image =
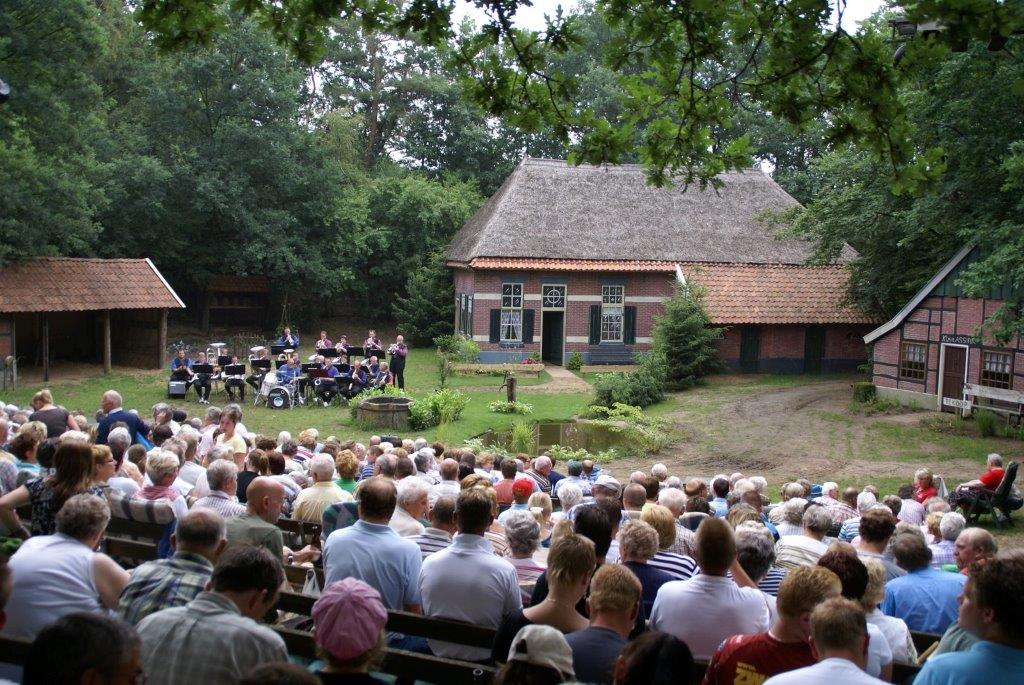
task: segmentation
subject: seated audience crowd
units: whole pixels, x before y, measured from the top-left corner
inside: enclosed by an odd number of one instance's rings
[[[39,392],[30,412],[8,404],[0,414],[0,523],[11,542],[0,566],[0,639],[25,642],[18,663],[0,664],[0,678],[27,683],[380,683],[401,649],[423,662],[422,680],[431,681],[430,657],[468,662],[498,684],[614,683],[620,685],[701,682],[711,685],[897,682],[914,672],[917,685],[1018,682],[1024,672],[1024,551],[999,552],[992,534],[965,521],[975,496],[998,487],[1005,472],[1000,455],[988,455],[985,474],[947,493],[940,476],[923,467],[896,493],[795,479],[782,485],[774,502],[763,476],[672,474],[663,463],[620,480],[589,460],[560,465],[555,457],[483,452],[417,439],[373,435],[366,444],[308,430],[267,436],[248,432],[240,405],[210,406],[196,419],[161,402],[146,418],[124,407],[117,391],[104,392],[95,421],[57,406],[49,390]],[[443,626],[426,637],[401,632],[416,625],[405,611]],[[494,639],[464,639],[452,622],[470,624]],[[919,656],[921,633],[933,635],[929,649]],[[313,594],[305,606],[289,593]],[[308,640],[309,650],[293,650],[296,640]]]

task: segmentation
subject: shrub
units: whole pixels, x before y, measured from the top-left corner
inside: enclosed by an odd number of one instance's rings
[[[875,398],[877,391],[875,385],[869,382],[857,382],[853,384],[853,396],[856,401],[863,403],[871,401]]]
[[[595,394],[594,404],[606,407],[613,407],[616,403],[641,407],[647,407],[664,399],[664,384],[655,372],[643,365],[636,370],[624,373],[607,373],[597,375],[594,382]]]
[[[571,354],[565,368],[571,371],[580,371],[583,364],[583,358],[580,352],[576,351]]]
[[[480,349],[478,344],[460,335],[446,335],[435,337],[434,343],[441,353],[449,362],[470,363],[474,363],[479,359]]]
[[[995,413],[985,409],[981,409],[974,416],[979,432],[982,437],[991,437],[996,435],[999,429],[998,422],[998,418]]]
[[[424,429],[443,424],[452,423],[458,420],[470,399],[465,393],[449,388],[444,388],[436,391],[424,398],[413,402],[410,406],[410,427],[416,429]]]
[[[671,422],[663,417],[653,417],[643,412],[640,407],[616,402],[612,407],[592,406],[588,415],[595,417],[590,423],[622,436],[630,454],[643,454],[657,452],[666,445],[671,437]]]
[[[494,413],[511,414],[527,414],[531,413],[533,409],[532,405],[520,402],[495,401],[488,404],[488,410]]]
[[[515,453],[525,453],[529,454],[533,452],[535,441],[533,425],[524,421],[517,421],[512,423],[509,435],[509,451]]]

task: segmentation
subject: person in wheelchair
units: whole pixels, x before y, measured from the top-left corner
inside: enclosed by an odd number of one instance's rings
[[[322,370],[329,375],[325,378],[317,378],[314,384],[314,392],[316,401],[328,406],[340,392],[340,387],[337,379],[339,372],[336,367],[322,356],[318,356],[316,360]]]

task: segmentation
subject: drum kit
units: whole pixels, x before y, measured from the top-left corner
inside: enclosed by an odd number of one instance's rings
[[[254,399],[254,407],[262,398],[267,407],[273,409],[290,409],[299,404],[304,404],[304,399],[298,394],[296,384],[282,381],[276,370],[271,369],[267,371],[263,378],[259,392]],[[295,350],[291,348],[286,348],[281,356],[281,360],[286,360]],[[257,346],[249,349],[254,355],[258,355],[266,348],[262,346]]]

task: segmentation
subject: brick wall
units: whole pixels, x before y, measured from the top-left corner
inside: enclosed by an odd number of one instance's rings
[[[873,352],[873,382],[878,386],[935,395],[939,388],[939,366],[942,346],[940,341],[942,335],[976,336],[984,319],[992,314],[1003,302],[995,300],[949,297],[927,297],[899,326],[875,341]],[[1024,341],[1015,337],[1004,346],[987,334],[980,340],[981,346],[971,345],[967,357],[967,383],[980,383],[983,350],[1013,352],[1012,389],[1024,391]],[[926,375],[925,381],[898,378],[901,342],[922,342],[927,344]]]
[[[804,371],[805,340],[806,325],[761,325],[760,330],[758,370],[762,372],[779,373],[799,373]],[[825,325],[825,347],[822,362],[822,371],[829,372],[853,370],[867,359],[866,347],[863,342],[863,337],[872,327],[865,325],[838,325]],[[741,335],[741,325],[728,328],[718,346],[719,356],[731,370],[738,370],[740,365]]]
[[[13,353],[14,348],[13,329],[13,318],[9,315],[2,315],[0,318],[0,364],[4,358]]]

